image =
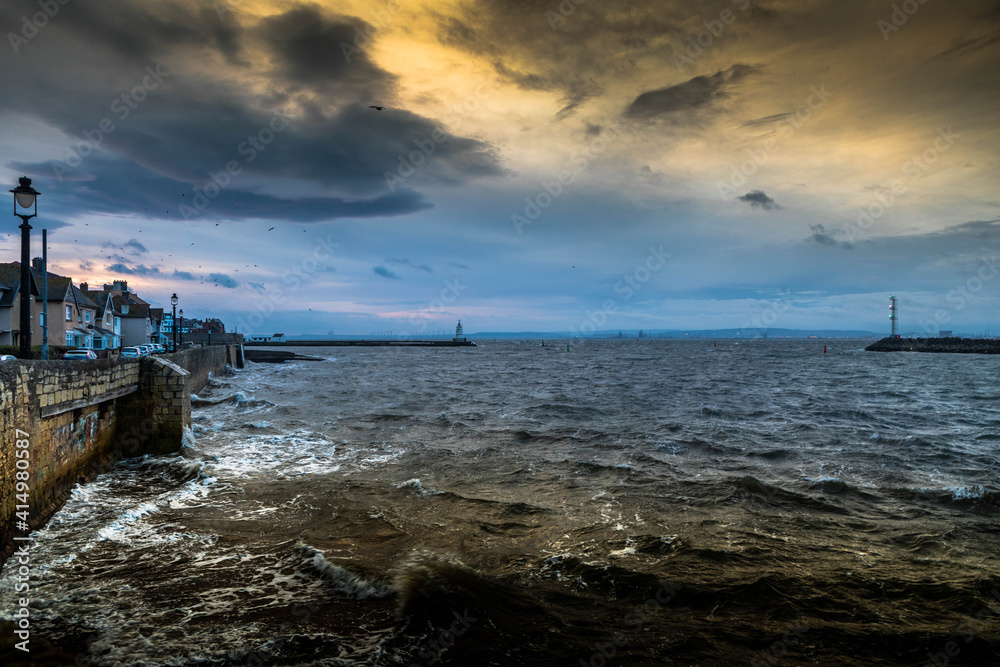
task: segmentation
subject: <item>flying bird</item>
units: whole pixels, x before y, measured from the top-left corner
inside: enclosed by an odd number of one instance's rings
[[[377,111],[381,111],[385,110],[386,107],[382,106],[372,105],[368,107]]]
[[[271,231],[276,227],[272,227],[267,230],[267,231]]]

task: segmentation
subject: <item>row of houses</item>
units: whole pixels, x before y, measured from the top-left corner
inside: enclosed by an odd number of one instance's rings
[[[170,313],[164,313],[164,309],[152,306],[128,288],[126,280],[116,280],[97,289],[85,283],[75,286],[71,278],[48,272],[47,277],[48,323],[43,321],[42,294],[42,260],[34,259],[30,268],[31,322],[31,345],[42,345],[42,325],[48,324],[48,344],[92,349],[100,351],[149,343],[167,344],[172,339],[174,324]],[[19,345],[21,266],[19,262],[0,263],[0,345]],[[222,334],[226,329],[218,319],[204,321],[184,320],[178,334],[202,331]]]

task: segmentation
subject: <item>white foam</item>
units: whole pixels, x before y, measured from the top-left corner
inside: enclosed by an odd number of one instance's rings
[[[396,489],[404,489],[413,490],[418,496],[423,497],[440,494],[443,492],[433,489],[428,489],[423,486],[421,480],[418,478],[413,478],[411,479],[396,485]]]
[[[368,582],[356,575],[328,561],[323,553],[305,543],[301,543],[296,548],[320,573],[324,580],[345,596],[360,599],[382,598],[387,597],[393,593],[392,585],[385,584],[377,584]]]

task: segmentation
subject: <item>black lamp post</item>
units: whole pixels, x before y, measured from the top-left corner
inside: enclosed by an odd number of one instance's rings
[[[172,323],[173,351],[177,352],[177,332],[178,328],[177,323],[177,308],[178,298],[176,293],[171,295],[170,301],[173,310],[172,315]]]
[[[183,309],[179,310],[180,323],[181,329],[183,325]],[[179,339],[181,345],[183,342],[182,331],[179,331]]]
[[[21,279],[19,355],[21,359],[31,359],[31,348],[30,273],[30,227],[29,220],[37,215],[37,197],[41,194],[31,187],[31,178],[21,177],[17,188],[10,190],[14,195],[14,214],[22,219],[22,223],[19,227],[21,231]],[[33,211],[30,213],[18,213],[19,208]]]

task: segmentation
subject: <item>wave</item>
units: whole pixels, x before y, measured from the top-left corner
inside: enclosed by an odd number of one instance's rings
[[[221,405],[232,405],[244,408],[252,408],[270,406],[274,405],[270,401],[254,399],[241,392],[240,392],[217,398],[211,397],[202,397],[196,394],[191,394],[191,403],[192,407],[205,407]]]
[[[899,488],[890,490],[894,495],[908,499],[931,501],[942,504],[982,509],[1000,510],[1000,490],[991,489],[983,485],[976,485],[972,486],[954,486],[939,488],[924,487],[918,488]]]
[[[434,495],[441,495],[443,492],[433,489],[428,489],[423,486],[421,480],[418,478],[413,478],[411,479],[397,484],[395,488],[403,490],[410,490],[418,496],[423,497]]]
[[[561,592],[558,614],[548,601],[518,579],[491,576],[467,565],[455,556],[417,552],[399,567],[393,580],[398,596],[398,616],[401,626],[384,648],[400,656],[398,661],[407,664],[450,664],[486,667],[505,665],[574,665],[581,655],[591,655],[585,645],[599,628],[592,615],[583,611],[575,612],[573,603],[583,601],[569,599]],[[573,612],[581,619],[574,623]]]
[[[392,585],[366,581],[359,576],[337,565],[330,563],[322,552],[305,543],[301,542],[295,545],[295,553],[317,570],[324,581],[342,595],[348,597],[362,600],[384,598],[393,595],[394,591]]]
[[[733,489],[733,497],[738,498],[745,498],[764,502],[771,505],[787,505],[795,507],[805,507],[821,511],[847,515],[849,511],[845,508],[825,500],[794,492],[762,481],[751,475],[746,475],[735,478],[730,478],[727,482]]]

